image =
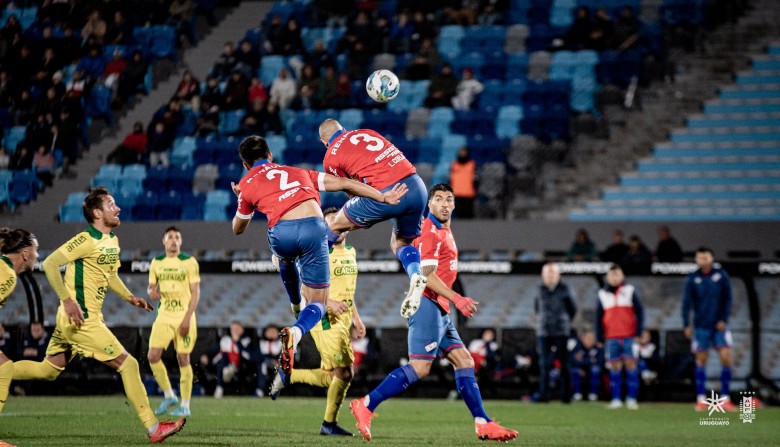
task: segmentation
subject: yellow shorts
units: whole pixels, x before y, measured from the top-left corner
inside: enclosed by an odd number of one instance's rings
[[[321,357],[321,368],[325,370],[331,370],[337,367],[348,367],[352,365],[354,361],[354,355],[351,344],[350,331],[350,326],[340,322],[330,325],[329,329],[324,329],[320,326],[310,332]]]
[[[167,349],[171,342],[173,341],[175,352],[183,354],[188,354],[193,351],[197,337],[197,327],[195,315],[193,314],[190,321],[189,334],[183,337],[179,335],[178,329],[179,325],[165,321],[156,320],[153,324],[149,341],[149,347],[154,348]]]
[[[101,362],[108,362],[120,356],[126,350],[102,320],[87,318],[80,328],[69,322],[66,314],[60,309],[57,314],[56,325],[46,351],[46,356],[53,356],[63,353],[77,354],[86,358],[93,358]]]

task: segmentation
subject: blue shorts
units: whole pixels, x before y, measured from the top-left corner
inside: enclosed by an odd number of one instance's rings
[[[422,179],[415,173],[397,182],[407,185],[408,191],[401,199],[399,204],[391,205],[362,197],[352,197],[344,206],[344,211],[347,218],[354,224],[360,228],[368,228],[377,223],[392,219],[394,224],[394,231],[397,236],[412,239],[421,234],[421,225],[428,198],[428,193]],[[385,192],[392,189],[393,185],[381,190]]]
[[[694,328],[692,343],[692,352],[708,351],[711,346],[717,349],[732,347],[732,337],[731,332],[727,329],[720,331],[713,329]]]
[[[444,313],[438,305],[428,298],[423,297],[419,308],[416,313],[408,319],[408,351],[410,360],[434,360],[438,353],[445,357],[451,351],[458,348],[464,348],[464,345],[448,314]]]
[[[268,230],[268,239],[271,250],[274,254],[288,262],[293,262],[297,261],[301,276],[302,283],[311,288],[329,288],[330,271],[329,264],[329,253],[326,234],[327,228],[323,219],[319,217],[308,217],[300,219],[279,221],[276,225]]]
[[[606,339],[606,344],[605,348],[606,358],[607,361],[616,361],[626,359],[635,359],[636,357],[634,351],[634,338],[630,337],[624,338],[610,338]]]

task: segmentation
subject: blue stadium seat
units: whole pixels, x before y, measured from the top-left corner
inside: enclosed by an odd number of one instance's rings
[[[13,126],[10,130],[5,136],[4,141],[5,146],[9,152],[14,152],[17,146],[20,141],[24,140],[26,133],[26,126]]]
[[[156,219],[155,209],[157,202],[157,195],[156,191],[147,191],[144,195],[138,198],[132,209],[132,215],[134,220],[141,221],[150,221]]]
[[[114,119],[111,107],[112,97],[112,90],[102,85],[94,85],[86,99],[85,112],[91,118],[104,118],[108,124],[112,124]]]
[[[172,26],[157,25],[151,27],[149,39],[151,46],[149,49],[150,54],[155,58],[168,58],[176,62],[178,61],[178,55],[176,49],[176,29]]]
[[[242,109],[232,111],[222,112],[221,111],[220,116],[219,132],[223,135],[233,135],[238,133],[242,120],[246,114],[246,110]]]
[[[160,166],[150,168],[147,172],[147,175],[143,183],[144,187],[147,191],[161,191],[167,189],[168,168]]]
[[[60,207],[59,216],[60,222],[83,222],[84,219],[82,209],[82,205],[80,204],[75,205],[66,203]]]

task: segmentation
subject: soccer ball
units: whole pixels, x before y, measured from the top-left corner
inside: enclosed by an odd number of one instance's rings
[[[366,89],[369,96],[376,102],[385,103],[390,101],[398,95],[400,87],[400,83],[398,77],[391,71],[385,69],[381,69],[373,72],[368,78],[366,84]]]

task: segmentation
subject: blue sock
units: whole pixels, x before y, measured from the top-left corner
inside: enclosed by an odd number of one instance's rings
[[[621,400],[622,392],[622,369],[612,369],[610,372],[610,384],[612,399]]]
[[[301,312],[294,326],[297,326],[301,331],[304,334],[311,330],[313,327],[321,321],[322,317],[326,312],[325,306],[321,303],[317,302],[312,303],[307,305]]]
[[[397,249],[396,254],[397,259],[401,262],[404,269],[410,277],[415,273],[420,274],[422,273],[420,262],[420,254],[416,247],[410,246],[404,246]]]
[[[474,418],[483,418],[488,422],[492,422],[486,413],[483,404],[480,391],[475,379],[473,367],[455,370],[456,386],[461,396],[471,412]]]
[[[600,367],[597,365],[592,365],[590,372],[590,393],[598,395],[600,385],[601,373]]]
[[[340,236],[340,233],[337,233],[333,231],[328,228],[327,231],[327,236],[328,246],[329,248],[333,246],[336,241]]]
[[[571,374],[571,379],[572,391],[574,394],[581,393],[581,377],[579,368],[575,368]]]
[[[403,392],[407,388],[418,380],[418,376],[412,366],[408,364],[394,370],[372,391],[367,395],[368,399],[365,403],[368,409],[373,412],[375,408],[385,400]]]
[[[705,386],[706,378],[706,370],[704,366],[696,366],[695,371],[695,384],[696,392],[697,396],[701,396],[706,394]]]
[[[721,396],[730,396],[730,383],[732,379],[732,372],[730,366],[723,366],[720,378],[721,382]]]
[[[633,399],[637,399],[638,395],[639,387],[639,373],[637,368],[626,371],[627,381],[627,397]]]
[[[279,272],[290,301],[294,305],[300,304],[301,300],[300,287],[300,281],[298,269],[295,262],[286,262],[280,259],[279,264]]]

